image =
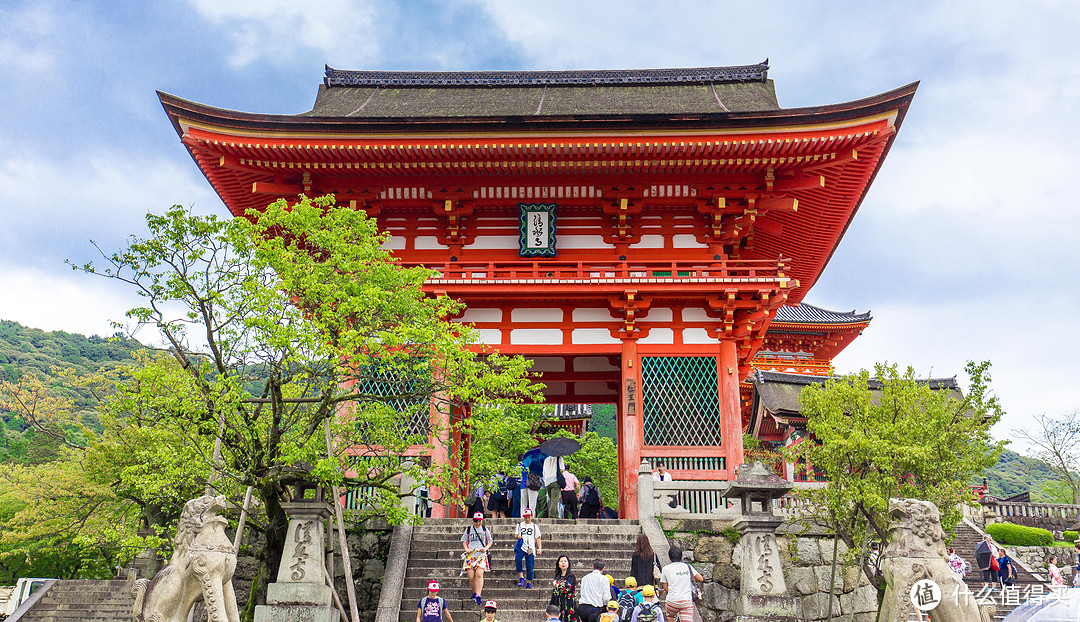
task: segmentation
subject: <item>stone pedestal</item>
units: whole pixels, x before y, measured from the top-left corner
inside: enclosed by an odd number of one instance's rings
[[[325,582],[325,523],[330,514],[330,508],[319,498],[317,501],[298,501],[282,504],[290,519],[287,537],[276,582],[267,586],[267,605],[256,605],[254,622],[293,622],[299,620],[307,622],[340,622],[339,612],[333,605],[332,589]]]
[[[776,476],[759,462],[741,465],[737,478],[730,485],[724,496],[738,498],[741,502],[741,514],[732,525],[741,533],[742,562],[739,600],[735,608],[737,622],[749,622],[767,620],[784,621],[801,619],[800,602],[788,593],[775,536],[776,529],[784,519],[772,512],[772,500],[784,495],[791,487],[790,483]]]

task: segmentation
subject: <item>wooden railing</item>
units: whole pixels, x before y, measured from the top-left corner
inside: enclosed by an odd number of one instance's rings
[[[768,260],[741,260],[735,261],[717,260],[712,262],[706,261],[540,261],[456,262],[430,263],[402,262],[403,266],[423,265],[438,273],[432,281],[480,279],[490,281],[533,279],[550,280],[633,279],[651,278],[666,279],[712,279],[769,281],[785,279],[785,262]]]

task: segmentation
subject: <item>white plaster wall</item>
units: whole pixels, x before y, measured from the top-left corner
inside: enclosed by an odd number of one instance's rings
[[[501,322],[503,313],[501,309],[483,308],[467,308],[460,320],[462,322],[474,323],[493,322]]]
[[[563,319],[563,313],[562,309],[556,308],[518,308],[512,310],[511,319],[514,322],[544,322],[561,323]]]
[[[610,322],[614,319],[607,308],[577,308],[573,310],[572,318],[574,322]]]
[[[711,336],[704,328],[685,328],[683,331],[683,344],[713,344],[717,343],[717,340]]]
[[[652,328],[647,337],[638,340],[638,344],[674,344],[674,331],[670,328]]]
[[[448,249],[448,246],[440,242],[438,238],[434,236],[417,236],[414,241],[414,248],[418,250],[435,250]]]
[[[557,249],[606,249],[614,247],[608,243],[602,235],[571,235],[561,234],[557,236]]]
[[[515,329],[511,331],[510,343],[516,345],[560,345],[563,343],[562,330],[558,329]]]
[[[642,235],[639,242],[631,245],[631,248],[664,248],[664,235],[649,235]]]
[[[702,248],[702,246],[693,234],[676,234],[672,236],[673,248]]]
[[[673,314],[671,308],[654,308],[650,309],[644,319],[650,322],[656,321],[657,322],[671,322],[673,318]]]
[[[682,312],[682,318],[684,322],[715,322],[716,318],[710,318],[702,308],[684,308]]]
[[[621,340],[611,336],[610,330],[604,328],[579,328],[572,331],[571,343],[576,344],[602,344],[621,343]]]
[[[519,249],[519,236],[478,236],[474,238],[472,243],[466,247],[470,249],[491,250]]]

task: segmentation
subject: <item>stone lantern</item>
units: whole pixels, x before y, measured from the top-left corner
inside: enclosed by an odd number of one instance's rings
[[[797,619],[801,617],[798,600],[789,595],[780,561],[775,534],[776,529],[785,519],[773,512],[773,500],[784,496],[793,487],[790,482],[777,476],[761,462],[741,465],[737,477],[729,486],[724,496],[729,499],[739,499],[742,512],[733,525],[741,535],[742,560],[739,604],[736,610],[739,620],[768,619],[772,620]]]
[[[266,605],[256,605],[254,622],[291,622],[297,620],[316,622],[340,622],[339,612],[332,604],[333,592],[326,580],[325,539],[325,524],[332,511],[324,488],[310,480],[307,469],[299,468],[294,476],[282,480],[282,484],[291,492],[291,500],[281,505],[290,518],[286,539],[276,580],[267,586]]]

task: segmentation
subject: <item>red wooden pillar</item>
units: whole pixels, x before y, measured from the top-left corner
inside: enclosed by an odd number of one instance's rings
[[[638,353],[636,339],[623,339],[621,365],[620,398],[618,406],[618,434],[619,512],[621,518],[638,519],[637,502],[637,484],[638,470],[641,460],[644,432],[642,420],[641,385],[641,359]]]
[[[431,440],[431,464],[433,469],[440,470],[450,465],[451,420],[450,405],[433,400],[430,408]],[[436,518],[447,518],[448,505],[453,491],[443,490],[437,487],[433,487],[430,492],[431,499],[439,501],[433,503],[431,517]]]
[[[721,442],[725,450],[725,466],[729,479],[733,480],[737,474],[737,468],[742,462],[743,454],[742,431],[737,349],[736,344],[733,340],[721,340],[720,343],[717,372],[721,423]]]

